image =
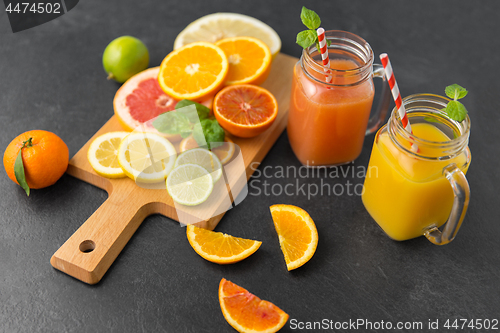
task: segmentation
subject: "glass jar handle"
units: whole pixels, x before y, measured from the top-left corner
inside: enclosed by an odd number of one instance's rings
[[[437,245],[445,245],[452,241],[456,235],[463,221],[469,204],[470,194],[470,190],[468,182],[463,172],[459,169],[454,162],[443,169],[443,173],[450,183],[454,193],[454,199],[451,212],[442,232],[436,227],[425,230],[424,234],[428,240]]]
[[[391,91],[385,77],[384,72],[383,66],[379,64],[373,64],[373,77],[380,78],[384,81],[381,96],[381,98],[376,110],[368,122],[367,131],[366,129],[365,135],[371,134],[377,131],[380,126],[386,118],[389,108],[391,100]]]

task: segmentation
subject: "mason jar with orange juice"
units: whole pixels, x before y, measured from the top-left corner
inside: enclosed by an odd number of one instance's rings
[[[369,44],[359,36],[345,31],[326,31],[325,35],[330,44],[327,49],[330,58],[329,81],[325,77],[325,69],[321,63],[321,54],[315,45],[305,48],[300,59],[294,67],[294,72],[287,129],[289,140],[294,153],[303,165],[312,166],[334,166],[348,163],[354,160],[360,155],[365,135],[375,132],[385,118],[390,100],[390,93],[388,89],[383,92],[380,105],[370,119],[370,114],[374,97],[373,77],[384,78],[382,65],[374,64],[373,52]]]
[[[468,183],[465,176],[470,164],[471,156],[468,146],[470,127],[470,120],[467,115],[463,121],[453,120],[444,110],[451,99],[431,94],[419,94],[406,97],[403,101],[408,119],[411,124],[412,133],[407,132],[395,107],[388,123],[378,131],[375,138],[364,185],[362,200],[365,207],[374,220],[391,239],[402,241],[425,235],[433,244],[444,245],[453,240],[461,225],[468,207],[470,193]],[[437,229],[446,223],[443,231]]]

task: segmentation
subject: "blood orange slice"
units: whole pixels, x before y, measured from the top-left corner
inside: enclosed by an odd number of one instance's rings
[[[262,133],[270,127],[276,118],[278,111],[278,105],[276,100],[272,93],[265,89],[254,85],[248,85],[235,85],[229,86],[223,89],[215,96],[214,103],[214,115],[221,126],[230,133],[239,137],[248,138],[256,136]]]
[[[154,67],[141,72],[127,80],[117,92],[113,102],[115,115],[124,129],[128,131],[134,131],[136,128],[142,132],[152,132],[158,134],[157,130],[153,127],[152,122],[154,118],[161,114],[175,109],[178,100],[166,94],[159,86],[158,81],[159,67]],[[181,140],[181,135],[162,135],[173,142]],[[210,108],[212,107],[212,97],[199,102]]]
[[[223,278],[220,283],[219,288],[219,300],[222,312],[227,322],[239,332],[253,332],[251,333],[264,332],[269,333],[276,332],[282,328],[287,321],[289,316],[283,311],[272,303],[262,300],[258,297],[252,294],[245,289]]]

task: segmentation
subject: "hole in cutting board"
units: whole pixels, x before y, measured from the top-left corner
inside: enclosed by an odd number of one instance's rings
[[[91,240],[86,240],[82,242],[79,247],[80,251],[84,253],[88,253],[92,252],[95,248],[95,243]]]

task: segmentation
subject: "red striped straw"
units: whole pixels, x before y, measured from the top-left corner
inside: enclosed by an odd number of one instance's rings
[[[390,61],[388,56],[385,52],[379,56],[385,71],[386,77],[394,99],[403,127],[409,132],[413,134],[410,123],[408,119],[407,115],[401,96],[397,83],[395,79]],[[411,147],[413,151],[418,151],[418,146],[410,142]]]
[[[332,77],[330,74],[330,63],[326,40],[325,37],[325,30],[322,28],[318,28],[316,32],[317,32],[320,49],[322,61],[324,68],[325,76],[327,84],[332,82]]]

